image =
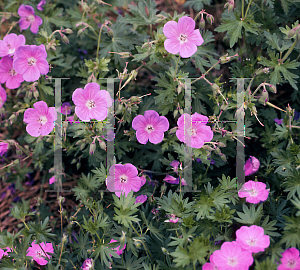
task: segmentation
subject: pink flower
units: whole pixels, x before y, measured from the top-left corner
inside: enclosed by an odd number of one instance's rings
[[[140,195],[136,197],[136,199],[135,203],[144,203],[147,199],[148,197],[145,195]]]
[[[249,268],[253,263],[253,259],[252,254],[248,251],[242,250],[241,246],[238,243],[234,242],[224,242],[222,245],[220,250],[216,250],[213,254],[214,254],[214,257],[213,257],[215,265],[217,266],[219,270],[248,270]]]
[[[76,115],[78,116],[80,120],[85,121],[89,121],[93,119],[100,121],[104,120],[107,116],[108,112],[107,108],[112,106],[112,100],[109,93],[105,90],[100,90],[99,84],[92,82],[94,83],[89,83],[83,88],[78,88],[73,92],[72,99],[75,105],[76,105],[75,110]]]
[[[244,168],[245,172],[245,176],[248,176],[255,173],[259,168],[260,167],[260,163],[258,159],[253,156],[249,156],[251,157],[246,161]]]
[[[31,248],[30,246],[27,250],[27,256],[29,256],[33,257],[33,261],[34,260],[40,265],[45,265],[49,262],[43,257],[47,257],[49,259],[53,256],[44,253],[53,253],[54,251],[52,243],[46,243],[35,244],[35,239],[32,243]]]
[[[188,114],[184,114],[180,116],[177,122],[178,127],[179,127],[176,133],[177,138],[182,142],[186,143],[189,146],[193,148],[201,148],[204,144],[204,142],[208,142],[212,140],[213,136],[213,133],[210,127],[206,125],[208,121],[207,117],[196,112],[191,116]],[[184,127],[188,124],[186,123],[190,123],[190,127],[188,131],[187,129],[188,134],[185,134],[185,129],[189,128],[188,127]],[[189,135],[190,137],[190,143],[189,140]]]
[[[164,26],[163,31],[164,34],[167,38],[164,43],[164,46],[167,51],[172,54],[176,54],[179,53],[182,58],[187,58],[195,54],[197,50],[197,46],[202,45],[204,41],[200,33],[199,29],[195,29],[195,22],[191,17],[184,16],[179,19],[178,22],[172,21],[167,22]]]
[[[135,192],[139,191],[141,187],[142,182],[140,178],[141,177],[136,176],[138,175],[138,171],[135,166],[129,163],[127,163],[123,165],[121,164],[116,164],[112,166],[109,170],[110,177],[109,175],[106,180],[107,189],[112,192],[115,192],[116,196],[120,197],[120,194],[124,192],[126,197],[131,190]]]
[[[4,249],[0,249],[0,260],[1,260],[3,256],[8,256],[8,252],[12,252],[14,251],[10,248],[8,247],[4,248],[7,250],[5,252]]]
[[[203,265],[202,270],[218,270],[218,268],[215,264],[214,258],[214,254],[215,253],[211,254],[210,259],[210,263],[207,263]]]
[[[146,144],[149,141],[154,144],[158,144],[159,143],[163,140],[164,136],[164,132],[168,130],[169,128],[169,123],[166,117],[162,116],[159,116],[159,115],[156,111],[152,110],[147,110],[149,111],[145,111],[144,115],[139,115],[134,118],[132,122],[132,126],[135,131],[136,129],[136,135],[138,142],[142,144]]]
[[[0,57],[9,56],[10,56],[14,55],[15,51],[21,46],[24,46],[26,41],[24,36],[22,35],[17,35],[13,33],[11,33],[3,38],[3,40],[0,40]]]
[[[269,190],[267,189],[266,188],[266,184],[261,182],[255,182],[251,180],[250,180],[243,185],[240,191],[238,191],[238,195],[241,199],[242,198],[246,197],[246,200],[247,202],[256,204],[260,202],[260,201],[264,201],[267,200],[269,194]]]
[[[184,186],[188,185],[187,184],[184,178],[181,179],[181,184]]]
[[[282,264],[278,266],[277,270],[288,270],[293,269],[291,270],[296,270],[300,269],[300,263],[299,250],[294,247],[293,247],[284,251],[282,255],[281,262]]]
[[[52,176],[49,180],[49,184],[52,184],[56,182],[57,180],[58,179],[54,177],[56,176]]]
[[[166,175],[166,177],[162,180],[165,181],[168,183],[173,184],[179,184],[179,178],[180,177],[176,178],[170,175]]]
[[[42,135],[44,136],[49,134],[53,129],[55,125],[54,122],[57,118],[57,114],[55,109],[54,107],[50,107],[48,108],[47,104],[43,101],[39,101],[34,104],[35,109],[31,108],[27,109],[24,114],[24,119],[23,121],[28,124],[26,128],[27,131],[31,136],[36,137]]]
[[[46,0],[41,0],[37,6],[37,9],[41,11],[43,11],[44,10],[42,6],[44,6],[46,4]]]
[[[61,113],[65,115],[67,115],[71,113],[71,107],[72,107],[70,103],[68,102],[64,102],[61,106]]]
[[[141,186],[143,186],[146,182],[147,181],[145,177],[145,176],[142,175],[140,178],[141,182]]]
[[[0,60],[0,83],[6,83],[6,87],[10,89],[14,89],[18,88],[23,81],[24,81],[23,76],[24,75],[19,74],[14,70],[13,65],[13,59],[7,55]]]
[[[254,225],[253,225],[249,227],[243,226],[239,229],[236,232],[236,241],[243,249],[247,250],[252,253],[256,253],[261,251],[263,252],[270,244],[270,238],[268,235],[264,235],[264,229],[261,227]]]
[[[126,243],[123,247],[123,248],[120,249],[120,244],[118,247],[114,248],[112,248],[112,250],[116,250],[116,252],[119,256],[120,255],[122,254],[124,249],[126,248]],[[118,242],[118,241],[113,239],[108,243]]]
[[[5,102],[7,98],[7,95],[5,90],[0,84],[0,108],[4,106],[3,105]]]
[[[20,46],[15,53],[13,64],[14,70],[18,73],[23,75],[24,80],[28,82],[32,82],[38,80],[41,74],[46,75],[49,71],[49,65],[46,60],[47,56],[47,53],[43,44],[38,46],[34,45],[30,45]]]
[[[6,143],[1,142],[0,145],[0,156],[4,155],[7,151],[9,147],[9,145],[10,144]]]
[[[173,160],[170,164],[170,166],[172,166],[175,173],[178,173],[178,167],[180,164],[180,162],[176,160]]]
[[[89,258],[85,260],[81,267],[82,270],[91,270],[94,266],[94,260]]]
[[[21,29],[24,30],[30,27],[31,32],[35,34],[39,31],[39,27],[43,22],[43,21],[39,16],[35,15],[34,9],[30,5],[26,5],[22,4],[19,8],[18,10],[18,14],[21,18],[20,17],[19,24]]]
[[[167,215],[165,216],[170,218],[169,219],[164,221],[164,222],[177,223],[179,221],[183,221],[179,218],[175,216],[177,215],[174,214],[170,214],[172,215]]]

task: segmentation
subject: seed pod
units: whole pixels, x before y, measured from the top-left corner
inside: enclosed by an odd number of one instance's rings
[[[64,43],[65,42],[67,44],[69,44],[69,39],[66,37],[67,36],[62,34],[61,37]]]
[[[209,13],[206,17],[207,22],[211,24],[213,24],[214,20],[214,17],[210,14]]]
[[[220,157],[222,160],[222,161],[226,162],[227,161],[226,156],[225,154],[221,154]]]
[[[85,28],[83,28],[79,30],[77,34],[77,36],[80,36],[85,30]]]
[[[262,97],[265,103],[266,102],[269,100],[269,95],[266,89],[265,88],[262,92]]]
[[[277,90],[275,85],[269,84],[268,83],[269,88],[272,93],[277,93]]]
[[[66,29],[62,31],[66,33],[68,34],[72,34],[74,32],[70,29]]]
[[[104,141],[102,141],[98,144],[100,144],[101,149],[106,150],[106,145]]]
[[[112,37],[114,36],[114,34],[113,30],[109,28],[108,33],[109,36]]]
[[[296,29],[295,28],[291,29],[288,33],[288,38],[292,38],[296,33]]]
[[[202,17],[199,24],[199,29],[203,31],[205,27],[205,21]]]
[[[221,64],[224,64],[230,61],[230,57],[228,57],[228,52],[227,54],[221,57],[220,58]]]
[[[39,96],[39,92],[38,91],[34,91],[33,94],[33,96],[37,99]]]

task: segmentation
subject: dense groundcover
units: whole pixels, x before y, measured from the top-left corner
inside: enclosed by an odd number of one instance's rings
[[[300,0],[176,0],[156,1],[46,0],[38,1],[0,0],[0,269],[135,269],[272,270],[300,269],[300,121],[299,68],[300,48]]]

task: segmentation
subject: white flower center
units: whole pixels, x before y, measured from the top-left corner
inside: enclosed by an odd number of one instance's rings
[[[195,136],[197,134],[196,129],[192,128],[191,127],[189,132],[191,136]]]
[[[92,109],[92,108],[96,107],[95,102],[92,100],[88,100],[90,101],[87,101],[86,106],[89,108],[87,109]]]
[[[235,266],[237,263],[237,258],[236,257],[232,257],[228,259],[228,265],[233,266]]]
[[[33,22],[35,21],[35,16],[33,15],[29,15],[27,18],[28,21]]]
[[[247,241],[248,245],[252,246],[256,246],[256,239],[250,239]]]
[[[187,36],[182,34],[181,34],[179,39],[180,39],[181,42],[185,42],[187,38]]]
[[[253,189],[251,190],[250,191],[250,196],[255,197],[257,196],[257,190]]]
[[[290,268],[294,268],[296,263],[296,261],[292,259],[291,258],[288,262],[288,267]]]
[[[125,183],[127,181],[127,177],[124,175],[123,175],[119,178],[121,179],[121,183]]]
[[[28,57],[28,65],[31,66],[35,65],[36,63],[36,59],[34,57],[30,57],[29,59]]]
[[[11,48],[11,45],[9,44],[7,44],[8,49],[9,49],[8,53],[11,54],[13,54],[15,52],[15,48]]]
[[[43,125],[47,123],[47,117],[45,116],[41,116],[39,120],[37,121],[41,122],[39,123]]]
[[[17,74],[13,68],[11,69],[10,69],[8,73],[9,73],[10,76],[15,76]]]
[[[149,133],[153,131],[154,129],[152,125],[148,125],[146,128],[146,131],[150,132]]]
[[[43,254],[43,252],[41,251],[36,251],[36,257],[41,258]]]

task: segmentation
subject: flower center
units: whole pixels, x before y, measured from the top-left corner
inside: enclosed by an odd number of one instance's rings
[[[256,239],[250,239],[246,242],[251,246],[255,246],[256,244]]]
[[[47,117],[45,116],[41,116],[39,120],[37,120],[41,123],[39,124],[45,125],[43,124],[47,123]]]
[[[149,133],[150,132],[154,130],[153,126],[149,125],[148,125],[146,129]]]
[[[92,108],[96,107],[95,104],[95,102],[91,100],[89,100],[88,102],[87,100],[86,107],[87,105],[88,109],[92,109]]]
[[[250,196],[255,197],[257,196],[257,190],[253,189],[251,190],[250,191]]]
[[[236,257],[231,257],[233,258],[229,258],[228,261],[228,265],[233,266],[235,266],[237,264],[237,260]]]
[[[41,258],[43,254],[43,252],[41,251],[37,251],[36,254],[37,257]]]
[[[288,262],[288,267],[292,268],[296,267],[295,266],[296,261],[292,259],[291,258]]]
[[[28,59],[28,65],[31,66],[35,65],[36,63],[36,59],[32,57]]]
[[[123,176],[120,177],[121,181],[121,183],[125,183],[127,181],[127,177],[123,175]]]
[[[8,73],[9,73],[10,76],[15,76],[17,74],[13,68],[11,69],[10,69]]]
[[[35,21],[35,16],[33,15],[29,15],[27,18],[28,21],[33,22]]]
[[[185,42],[187,38],[187,36],[182,34],[180,36],[180,41]]]
[[[196,129],[192,128],[190,128],[190,134],[191,136],[195,136],[197,134]]]

